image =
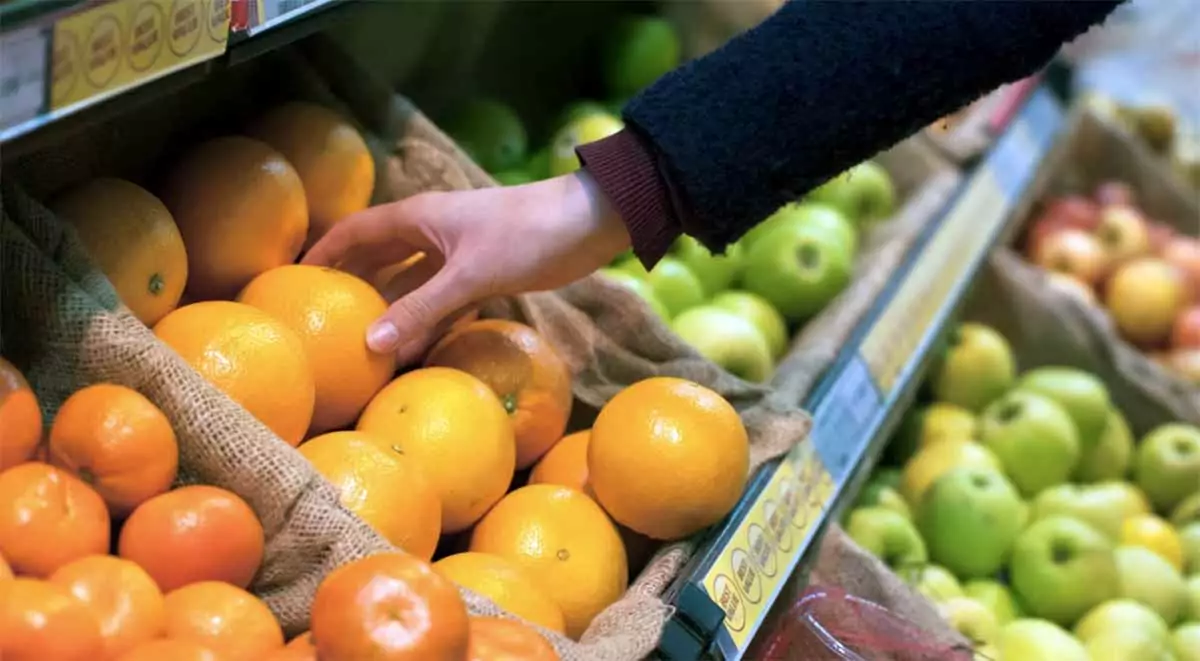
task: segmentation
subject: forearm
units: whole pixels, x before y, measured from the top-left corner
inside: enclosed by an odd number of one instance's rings
[[[765,22],[711,54],[671,72],[628,104],[625,119],[659,175],[658,204],[667,208],[651,222],[629,227],[635,249],[643,259],[655,260],[664,248],[663,237],[686,231],[716,250],[736,239],[777,208],[1000,85],[1035,72],[1064,44],[1106,16],[1121,0],[1085,1],[1081,0],[908,2],[792,0]],[[645,208],[630,202],[618,178],[601,174],[595,178],[626,218]],[[604,156],[605,144],[580,149],[586,166]]]

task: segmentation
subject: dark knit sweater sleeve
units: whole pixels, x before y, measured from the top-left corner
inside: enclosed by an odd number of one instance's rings
[[[924,1],[790,0],[762,24],[735,38],[716,51],[667,74],[625,106],[626,131],[578,150],[582,161],[628,225],[636,252],[643,261],[655,262],[681,230],[718,251],[786,203],[1000,85],[1027,76],[1046,64],[1063,44],[1104,19],[1122,0],[956,0]]]

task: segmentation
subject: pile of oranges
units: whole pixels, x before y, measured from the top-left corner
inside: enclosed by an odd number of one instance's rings
[[[388,307],[377,286],[346,272],[294,263],[302,247],[369,200],[374,173],[365,144],[350,125],[325,109],[293,103],[269,114],[248,132],[261,138],[220,138],[194,149],[168,178],[162,201],[134,183],[97,179],[59,199],[55,207],[72,224],[127,306],[197,372],[297,450],[335,487],[343,504],[404,553],[377,554],[335,569],[318,587],[311,610],[310,631],[287,644],[269,609],[246,590],[263,562],[264,530],[249,506],[234,493],[203,485],[174,488],[180,452],[168,419],[140,393],[114,384],[96,384],[76,392],[60,407],[45,439],[36,397],[14,366],[0,364],[0,552],[18,578],[0,578],[0,659],[38,659],[379,660],[555,659],[555,652],[537,630],[516,620],[470,617],[455,586],[469,589],[529,622],[575,639],[625,591],[631,573],[658,541],[682,539],[714,524],[731,511],[745,487],[749,460],[748,437],[735,409],[715,392],[685,380],[661,377],[632,384],[603,407],[591,428],[567,434],[572,405],[570,366],[536,330],[514,321],[466,319],[455,324],[428,352],[421,367],[398,374],[394,358],[369,351],[365,331]],[[411,262],[384,270],[400,274]]]

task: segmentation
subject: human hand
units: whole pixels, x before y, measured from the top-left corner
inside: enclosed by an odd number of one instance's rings
[[[364,210],[336,224],[305,256],[302,263],[336,267],[370,281],[382,269],[424,252],[426,256],[404,275],[419,286],[396,301],[368,330],[367,345],[376,352],[395,351],[401,364],[413,360],[437,337],[444,322],[490,297],[559,288],[609,263],[612,258],[631,244],[625,226],[585,170],[533,184],[455,192],[431,192]]]

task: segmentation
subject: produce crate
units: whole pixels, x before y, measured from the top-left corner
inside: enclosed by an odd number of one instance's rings
[[[1141,349],[1122,339],[1107,312],[1099,305],[1084,300],[1051,284],[1045,271],[1029,262],[1019,251],[1029,242],[1028,228],[1047,196],[1071,193],[1087,194],[1106,181],[1126,182],[1134,192],[1136,204],[1150,219],[1170,225],[1181,235],[1200,238],[1200,200],[1174,177],[1165,164],[1131,136],[1092,113],[1087,107],[1074,107],[1069,123],[1020,200],[1014,212],[1021,219],[1009,248],[1001,249],[995,257],[1016,282],[1022,283],[1025,297],[1049,300],[1059,312],[1054,324],[1060,335],[1072,335],[1072,345],[1086,349],[1092,363],[1104,366],[1114,381],[1124,384],[1147,401],[1158,401],[1181,420],[1200,421],[1200,385],[1164,368]]]

